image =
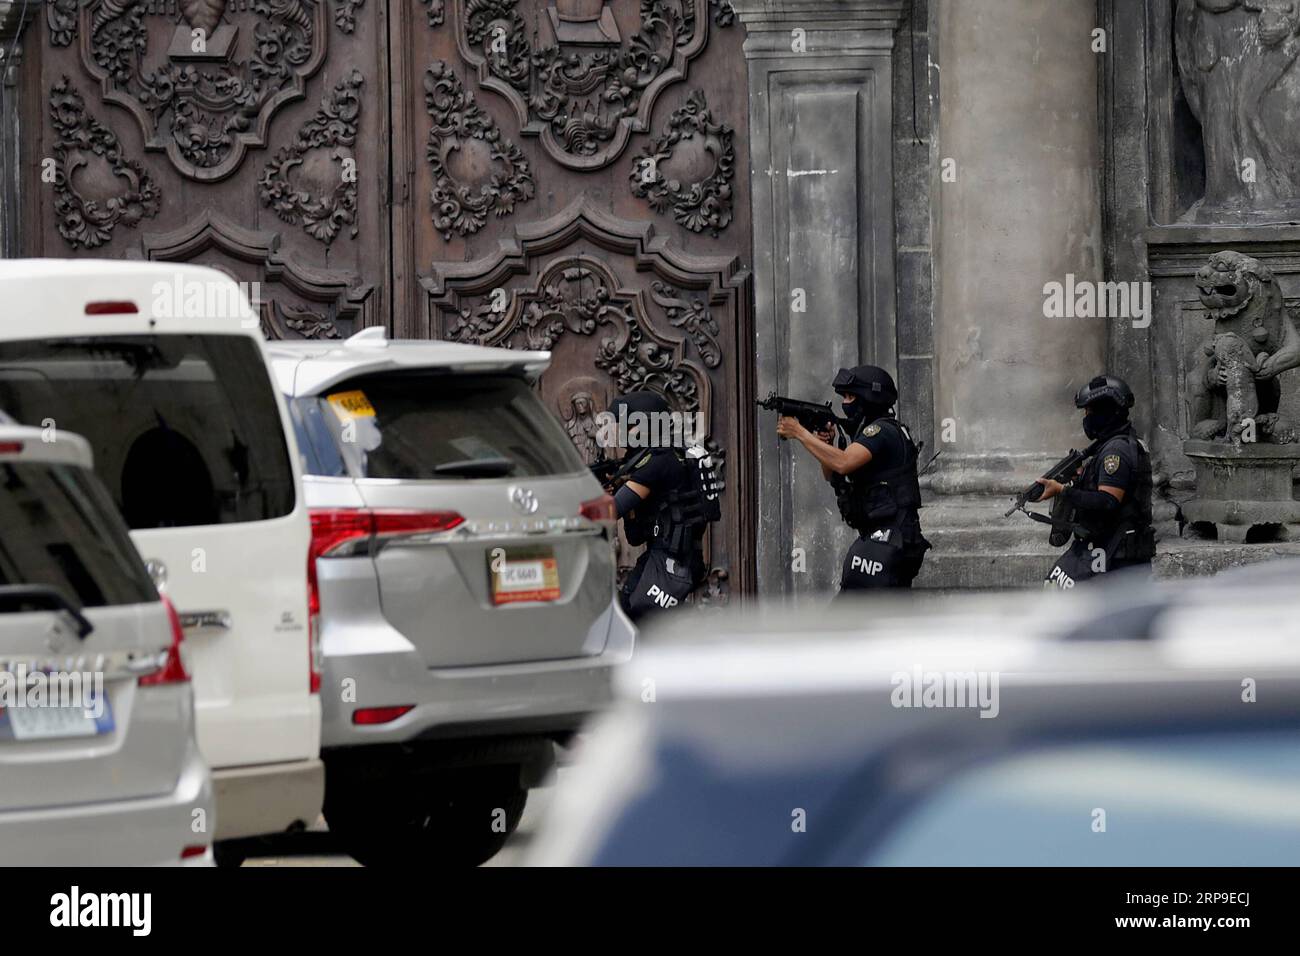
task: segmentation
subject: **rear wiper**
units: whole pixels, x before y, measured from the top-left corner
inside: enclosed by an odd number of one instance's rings
[[[513,460],[503,457],[468,459],[449,462],[435,466],[433,472],[437,475],[456,475],[470,477],[499,477],[509,474],[517,467]]]
[[[19,612],[34,609],[47,609],[65,612],[71,619],[78,636],[83,639],[93,632],[94,626],[81,612],[81,606],[73,602],[61,590],[45,585],[24,584],[0,586],[0,611]]]

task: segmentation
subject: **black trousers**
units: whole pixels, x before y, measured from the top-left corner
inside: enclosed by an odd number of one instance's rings
[[[621,606],[630,619],[636,621],[653,613],[665,611],[680,607],[702,579],[703,559],[698,552],[684,561],[665,551],[649,548],[640,557],[622,586],[619,596]]]
[[[1126,568],[1141,567],[1151,567],[1151,558],[1130,559],[1106,555],[1104,560],[1094,553],[1094,547],[1089,543],[1076,538],[1070,547],[1056,561],[1046,574],[1043,586],[1047,589],[1069,590],[1080,584]]]
[[[922,566],[926,544],[919,542],[898,543],[874,540],[865,532],[852,545],[844,558],[839,595],[858,593],[863,591],[892,588],[910,589]]]

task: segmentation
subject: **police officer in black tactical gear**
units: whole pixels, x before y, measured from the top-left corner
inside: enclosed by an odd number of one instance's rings
[[[1076,393],[1075,406],[1085,410],[1083,429],[1092,442],[1078,478],[1067,486],[1050,479],[1037,479],[1044,487],[1042,500],[1060,497],[1051,516],[1074,535],[1072,544],[1050,569],[1043,586],[1068,589],[1097,574],[1134,566],[1149,566],[1156,549],[1152,524],[1152,467],[1149,453],[1128,419],[1136,398],[1127,384],[1116,376],[1101,375],[1092,379]]]
[[[618,517],[622,520],[626,538],[632,546],[647,545],[619,592],[622,607],[634,621],[652,611],[676,608],[708,575],[703,556],[702,539],[708,523],[719,519],[720,511],[715,483],[705,468],[681,446],[681,428],[649,427],[650,415],[669,416],[668,403],[655,392],[641,391],[617,397],[609,408],[616,421],[628,423],[621,474],[627,478],[613,495]]]
[[[841,396],[843,413],[850,421],[842,443],[832,428],[815,434],[788,415],[778,421],[777,434],[800,441],[821,465],[824,476],[833,486],[842,519],[859,534],[843,562],[840,596],[878,588],[910,588],[930,545],[922,534],[918,511],[921,505],[917,465],[919,450],[906,427],[893,414],[899,392],[888,372],[871,364],[839,370],[831,386]]]

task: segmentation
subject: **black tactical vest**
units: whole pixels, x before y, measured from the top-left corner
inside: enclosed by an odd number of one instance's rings
[[[1087,464],[1077,483],[1080,490],[1097,491],[1100,487],[1105,456],[1115,453],[1119,445],[1128,444],[1136,463],[1130,484],[1118,509],[1108,512],[1077,510],[1074,520],[1083,529],[1088,531],[1089,540],[1099,546],[1108,547],[1122,536],[1132,539],[1121,558],[1143,560],[1154,555],[1154,537],[1152,531],[1152,468],[1150,456],[1131,429],[1106,440]],[[1123,535],[1132,530],[1134,535]]]
[[[904,453],[902,463],[887,469],[880,469],[872,462],[850,475],[833,475],[831,481],[842,518],[852,528],[862,534],[893,525],[901,518],[915,518],[922,502],[917,467],[919,451],[905,426],[892,417],[863,423],[853,438],[870,424],[884,422],[896,427],[903,441]]]
[[[658,496],[658,503],[653,513],[650,546],[684,560],[698,545],[708,524],[720,519],[720,484],[710,469],[702,467],[696,459],[675,450],[672,452],[684,466],[683,481],[675,488]]]

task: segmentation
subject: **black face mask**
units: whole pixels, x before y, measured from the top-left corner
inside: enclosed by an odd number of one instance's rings
[[[1126,410],[1115,408],[1103,408],[1090,411],[1084,416],[1083,423],[1085,434],[1089,439],[1095,440],[1105,437],[1124,425],[1127,420]]]
[[[857,422],[865,413],[865,404],[859,399],[851,402],[842,400],[841,407],[845,417],[852,422]]]

